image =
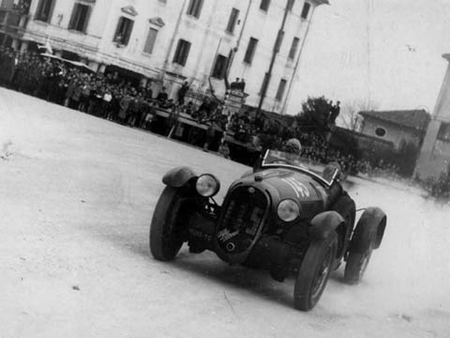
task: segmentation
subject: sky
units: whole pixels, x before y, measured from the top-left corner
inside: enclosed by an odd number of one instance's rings
[[[380,110],[412,109],[419,108],[432,112],[449,62],[442,58],[442,54],[450,53],[450,0],[330,0],[330,5],[319,6],[314,13],[312,24],[305,46],[297,76],[298,80],[288,114],[296,114],[300,109],[301,103],[309,96],[319,96],[324,95],[331,100],[341,100],[343,107],[367,107]]]

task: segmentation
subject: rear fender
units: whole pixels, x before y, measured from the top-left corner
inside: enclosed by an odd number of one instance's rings
[[[171,187],[178,188],[183,187],[188,181],[197,176],[191,168],[187,167],[178,167],[170,170],[163,176],[162,182],[166,185]]]
[[[341,215],[335,211],[327,211],[317,215],[312,219],[311,223],[311,227],[309,228],[309,232],[312,237],[316,239],[324,239],[328,237],[331,233],[335,231],[338,226],[345,222],[345,221]]]

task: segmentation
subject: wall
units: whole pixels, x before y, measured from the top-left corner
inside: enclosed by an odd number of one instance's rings
[[[366,135],[374,137],[387,141],[392,142],[397,151],[401,146],[403,142],[411,142],[416,145],[420,145],[421,138],[420,136],[420,132],[385,121],[375,119],[365,116],[361,132]],[[377,128],[382,128],[386,130],[386,133],[384,137],[380,137],[375,132]]]
[[[426,179],[432,177],[439,177],[440,174],[447,171],[450,163],[450,144],[437,140],[438,133],[442,123],[445,122],[450,122],[450,65],[449,65],[432,115],[432,119],[428,127],[417,164],[415,174],[419,179]],[[450,55],[448,54],[442,56],[450,62]]]
[[[174,95],[179,85],[186,79],[192,82],[192,87],[202,92],[209,89],[209,79],[217,54],[228,56],[231,50],[237,48],[230,69],[230,80],[237,77],[246,79],[248,95],[247,104],[257,106],[260,99],[259,93],[265,74],[268,70],[276,37],[282,21],[287,0],[271,0],[268,12],[259,9],[261,0],[204,0],[199,19],[186,14],[189,0],[97,0],[93,8],[86,34],[67,30],[75,0],[56,0],[51,20],[48,24],[31,19],[23,38],[43,44],[48,40],[55,49],[65,49],[79,54],[87,58],[87,63],[110,64],[141,73],[146,77],[159,79],[169,90],[169,94]],[[301,49],[315,6],[323,1],[313,1],[307,21],[300,17],[305,0],[296,0],[293,8],[287,17],[284,38],[274,66],[263,109],[270,111],[281,112],[290,87],[290,82],[295,79],[295,66],[301,54]],[[133,31],[127,46],[119,46],[112,42],[120,15],[134,20]],[[186,66],[181,66],[172,62],[179,38],[192,42]],[[249,65],[243,62],[244,57],[250,37],[256,37],[259,41],[253,62]],[[142,52],[151,26],[160,30],[152,54]],[[233,34],[225,32],[233,6],[240,11],[239,22]],[[281,78],[288,80],[282,101],[275,98]],[[291,60],[288,56],[294,35],[300,39],[295,58]],[[212,83],[218,96],[223,96],[225,92],[224,82],[212,79]],[[122,9],[130,5],[138,15],[125,15]],[[34,0],[29,11],[33,19],[39,1]],[[159,18],[164,24],[160,27],[155,27],[149,20]]]

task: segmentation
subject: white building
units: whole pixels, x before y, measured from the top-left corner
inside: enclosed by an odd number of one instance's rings
[[[13,45],[21,49],[32,48],[34,44],[50,44],[55,53],[70,58],[78,58],[96,70],[102,71],[126,69],[145,79],[153,79],[155,88],[164,84],[172,95],[180,83],[186,80],[192,83],[191,87],[204,92],[213,87],[217,96],[225,95],[224,75],[228,73],[230,81],[236,78],[246,79],[247,105],[258,107],[261,103],[264,110],[285,113],[304,44],[315,8],[321,4],[327,4],[327,0],[133,0],[31,0],[29,14],[20,21],[20,36],[15,35]],[[9,33],[0,26],[0,35]],[[2,0],[9,3],[28,0]]]
[[[443,173],[448,173],[450,169],[450,54],[444,54],[443,56],[449,63],[445,77],[435,106],[433,112],[431,121],[428,127],[416,168],[416,176],[422,179],[426,179],[432,177],[437,178]]]

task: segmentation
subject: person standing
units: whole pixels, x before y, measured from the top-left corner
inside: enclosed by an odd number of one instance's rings
[[[340,113],[340,101],[337,101],[336,105],[333,106],[331,110],[331,112],[329,118],[329,124],[331,125],[335,125],[335,122]]]
[[[70,102],[69,107],[73,109],[78,109],[79,107],[80,97],[81,99],[82,86],[81,81],[77,80],[71,97],[70,98]]]
[[[203,148],[204,151],[208,152],[213,144],[215,140],[215,128],[213,120],[208,123],[208,127],[206,131],[206,139]]]
[[[166,91],[166,87],[163,86],[156,99],[161,107],[162,106],[166,103],[166,102],[168,99],[168,95]]]
[[[130,106],[131,99],[130,95],[126,92],[124,92],[123,96],[120,102],[120,108],[118,116],[118,122],[121,124],[125,124],[127,118],[129,106]]]
[[[111,109],[112,93],[109,86],[110,85],[106,86],[102,100],[103,100],[102,103],[103,118],[109,118],[110,116]]]
[[[230,84],[230,89],[233,90],[238,89],[240,81],[239,77],[238,79],[237,77],[236,80]]]
[[[86,78],[86,79],[82,88],[82,90],[80,104],[79,110],[83,112],[87,112],[89,104],[89,100],[91,92],[90,83],[89,84],[90,78]]]
[[[178,91],[177,95],[178,101],[178,105],[183,106],[184,104],[185,96],[189,89],[189,85],[187,81],[186,80]]]
[[[145,114],[144,120],[142,124],[142,127],[147,130],[149,130],[151,129],[151,125],[155,116],[156,112],[153,105],[155,104],[151,101],[150,101],[145,104]]]

